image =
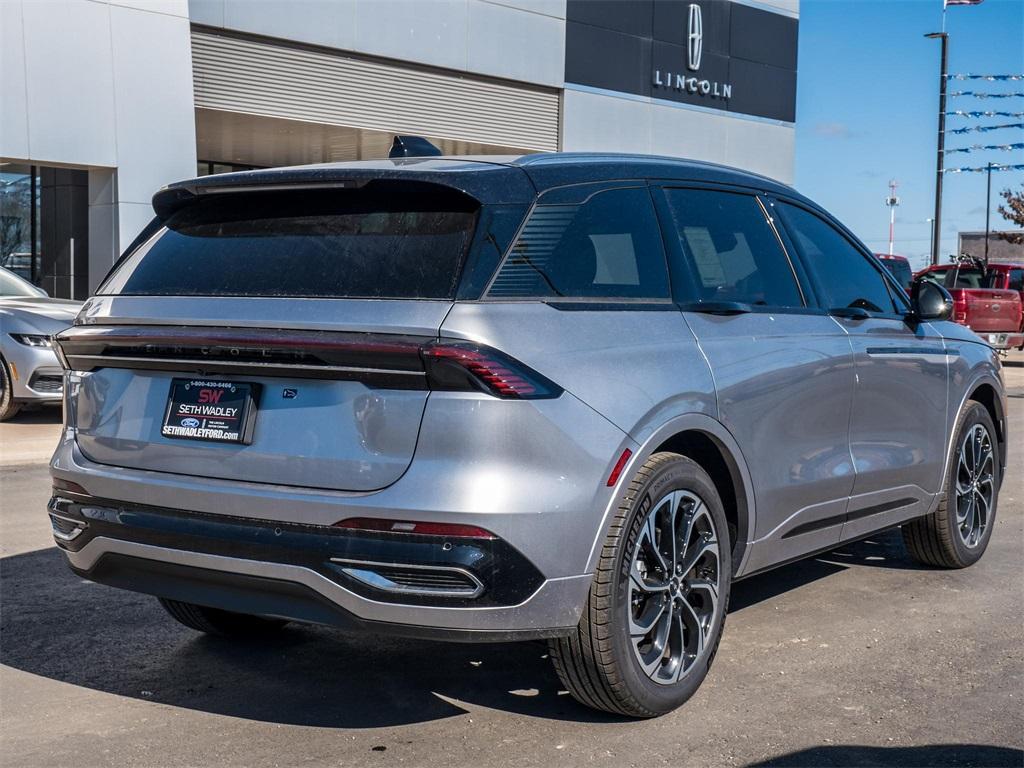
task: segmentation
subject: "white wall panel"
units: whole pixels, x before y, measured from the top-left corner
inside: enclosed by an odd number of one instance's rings
[[[555,150],[558,142],[558,91],[413,68],[201,32],[192,32],[196,107],[376,130],[429,135],[434,137],[537,150]]]
[[[564,94],[563,119],[563,151],[604,151],[649,153],[651,138],[651,113],[649,104],[636,100],[567,89]]]
[[[175,16],[188,19],[189,13],[189,0],[106,0],[110,5],[123,7],[138,10]]]
[[[520,10],[480,0],[470,0],[468,7],[469,17],[467,70],[501,77],[559,87],[564,83],[565,22],[554,17]]]
[[[188,9],[190,20],[194,23],[214,26],[223,27],[225,23],[225,0],[188,0]]]
[[[564,96],[562,146],[565,151],[606,151],[651,153],[724,164],[772,177],[786,183],[793,182],[795,134],[794,127],[768,121],[747,119],[707,110],[690,109],[646,100],[571,89],[567,89]]]
[[[711,162],[728,163],[727,140],[727,127],[735,118],[671,106],[652,103],[650,107],[652,118],[651,153],[683,157]]]
[[[770,10],[775,10],[783,12],[794,17],[799,15],[799,8],[800,4],[799,0],[735,0],[745,4]]]
[[[78,0],[64,2],[23,2],[22,7],[25,43],[29,153],[37,161],[100,165],[116,165],[116,151],[113,77],[108,5]]]
[[[162,185],[195,175],[196,148],[189,39],[189,23],[186,18],[140,11],[111,5],[110,21],[116,94],[118,193],[120,202],[149,203],[154,192]]]
[[[461,70],[467,69],[467,21],[468,13],[466,0],[390,0],[379,2],[361,0],[356,7],[356,36],[353,50],[376,55]]]
[[[530,12],[545,15],[565,20],[566,16],[566,0],[480,0],[482,1]]]
[[[195,175],[195,138],[189,18],[187,0],[112,0],[103,3],[86,0],[0,0],[0,36],[3,100],[0,104],[0,155],[41,165],[62,164],[89,169],[89,242],[90,288],[94,288],[121,250],[151,217],[151,194],[166,183]]]
[[[727,154],[730,164],[760,173],[788,184],[792,184],[795,164],[795,130],[791,127],[738,119],[730,119],[727,131]]]
[[[352,49],[356,42],[356,0],[291,0],[287,2],[254,2],[250,0],[221,0],[224,4],[223,27],[284,39],[304,42],[336,48]]]
[[[409,62],[560,87],[564,76],[564,25],[566,0],[188,0],[189,12],[194,23]]]
[[[0,157],[28,158],[28,114],[25,63],[25,51],[22,20],[22,11],[20,3],[0,2]]]

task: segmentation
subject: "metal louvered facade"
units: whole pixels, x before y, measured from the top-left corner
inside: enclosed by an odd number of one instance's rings
[[[559,94],[557,90],[358,58],[317,50],[192,30],[195,107],[299,121],[428,136],[537,151],[557,151],[559,135]]]

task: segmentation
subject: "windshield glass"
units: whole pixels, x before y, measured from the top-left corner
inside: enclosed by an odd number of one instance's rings
[[[0,268],[0,296],[7,297],[40,297],[46,294],[42,291],[34,286],[10,272]]]
[[[881,259],[881,262],[896,279],[899,284],[906,289],[912,282],[913,276],[908,262],[897,259]]]
[[[452,299],[477,218],[478,202],[459,192],[439,185],[409,182],[372,182],[361,189],[235,193],[208,197],[175,213],[158,232],[120,266],[98,292],[108,294],[139,295]]]

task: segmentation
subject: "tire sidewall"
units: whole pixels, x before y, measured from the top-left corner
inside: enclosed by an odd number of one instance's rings
[[[691,697],[704,680],[715,657],[726,617],[731,586],[731,563],[729,533],[722,503],[712,482],[704,470],[687,458],[679,456],[657,469],[635,496],[626,527],[627,535],[623,537],[616,553],[616,568],[613,586],[615,619],[612,623],[614,635],[613,651],[624,682],[643,708],[659,713],[675,709]],[[634,654],[629,633],[627,613],[629,609],[629,570],[643,523],[652,505],[673,490],[687,490],[699,496],[711,512],[721,546],[720,567],[719,613],[712,625],[707,649],[703,657],[676,684],[666,685],[653,682],[641,668]]]
[[[0,357],[0,421],[4,420],[13,416],[17,413],[21,406],[14,401],[13,386],[13,382],[6,362],[3,357]]]
[[[960,421],[952,451],[948,475],[946,479],[946,522],[949,527],[951,543],[958,559],[966,566],[977,562],[983,555],[991,538],[998,509],[998,499],[1001,482],[1001,458],[997,431],[990,415],[986,408],[980,404],[971,402]],[[978,545],[972,548],[967,546],[962,540],[957,523],[957,505],[956,486],[960,447],[968,431],[979,423],[988,431],[993,447],[993,499],[985,530]]]

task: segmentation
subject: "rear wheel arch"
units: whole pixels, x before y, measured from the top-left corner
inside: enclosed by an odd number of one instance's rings
[[[688,457],[703,468],[712,479],[723,505],[732,540],[732,569],[735,574],[742,563],[749,537],[750,507],[739,466],[731,453],[717,437],[705,431],[689,429],[671,436],[656,447],[653,453],[664,452],[676,453]]]
[[[734,576],[740,573],[753,535],[756,512],[753,487],[745,460],[737,443],[725,426],[708,414],[690,413],[674,417],[656,429],[644,428],[640,447],[634,451],[619,477],[598,530],[588,563],[588,571],[594,571],[601,544],[607,536],[612,511],[628,487],[632,477],[650,456],[658,452],[671,452],[686,456],[697,463],[710,475],[725,506],[726,515],[733,541],[732,572]]]

